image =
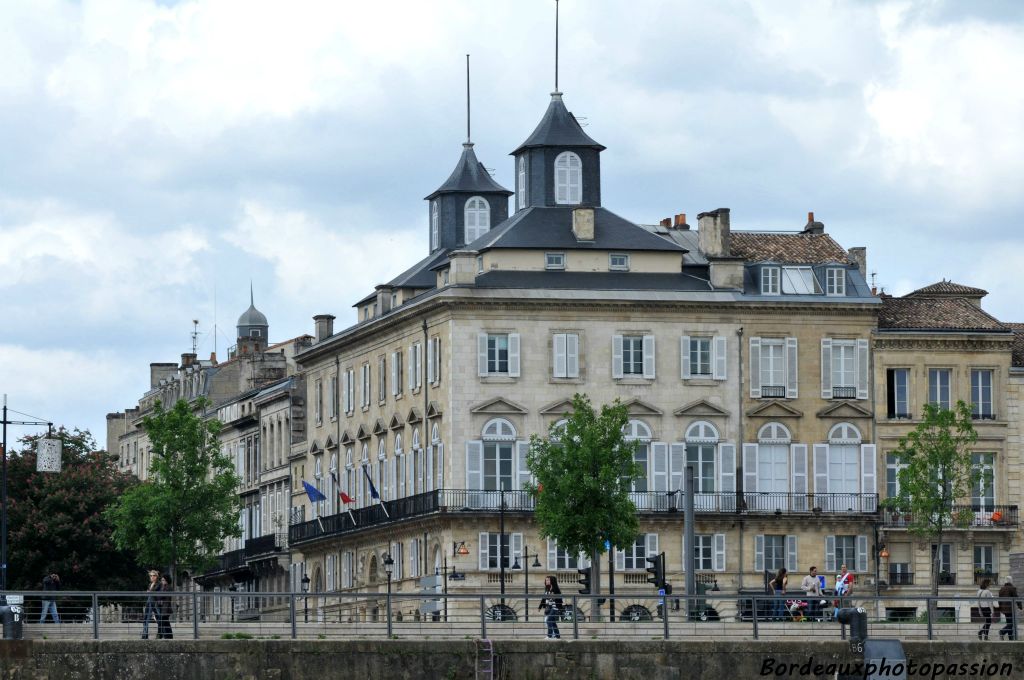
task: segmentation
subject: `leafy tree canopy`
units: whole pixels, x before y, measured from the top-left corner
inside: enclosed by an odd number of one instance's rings
[[[624,429],[628,421],[628,409],[617,400],[613,405],[602,406],[598,414],[585,395],[575,394],[573,400],[573,411],[567,415],[564,425],[552,427],[547,438],[531,437],[527,464],[536,481],[531,489],[536,499],[535,518],[544,536],[556,540],[560,548],[570,553],[584,552],[596,559],[603,550],[606,540],[617,546],[632,545],[639,531],[636,509],[629,496],[632,482],[641,472],[633,457],[637,443],[625,440]]]
[[[204,419],[193,411],[193,406],[201,412],[210,402],[201,398],[193,405],[181,399],[169,410],[157,402],[151,415],[144,418],[143,425],[152,446],[152,457],[147,480],[128,491],[108,514],[115,527],[114,539],[118,546],[133,551],[145,564],[168,564],[175,575],[179,564],[198,570],[210,565],[222,549],[225,538],[239,535],[238,518],[240,507],[237,491],[240,480],[234,471],[231,459],[220,451],[217,435],[220,429],[219,421]]]
[[[36,473],[36,441],[46,435],[32,435],[21,439],[21,451],[10,454],[8,462],[9,559],[8,584],[11,589],[39,589],[45,574],[56,572],[61,576],[62,588],[85,590],[118,590],[133,589],[142,585],[143,573],[130,552],[119,549],[112,539],[113,527],[104,512],[138,482],[134,476],[117,470],[116,457],[98,449],[90,431],[60,427],[53,435],[63,441],[62,470],[58,473]]]

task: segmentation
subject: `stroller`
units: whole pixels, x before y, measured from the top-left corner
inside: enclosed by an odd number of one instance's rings
[[[807,616],[808,603],[801,600],[786,600],[785,603],[786,610],[793,621],[803,621]]]

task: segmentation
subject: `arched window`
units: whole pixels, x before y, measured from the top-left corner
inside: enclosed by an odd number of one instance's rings
[[[549,431],[549,438],[555,441],[559,441],[564,434],[567,424],[567,419],[563,418],[553,423]]]
[[[330,473],[325,483],[326,487],[325,495],[327,496],[328,510],[329,515],[337,512],[337,504],[338,490],[335,486],[335,481],[337,478],[338,458],[336,453],[331,455],[330,464]]]
[[[482,437],[484,440],[497,441],[514,441],[516,438],[516,431],[513,425],[508,421],[504,419],[497,418],[487,422],[482,430]]]
[[[439,247],[439,211],[438,200],[433,200],[431,207],[431,251]]]
[[[378,451],[378,460],[384,460],[386,457],[386,442],[382,437],[379,442]]]
[[[432,427],[431,434],[431,442],[434,444],[440,443],[439,426],[435,423]]]
[[[394,481],[396,487],[397,497],[403,497],[407,495],[406,484],[406,476],[405,461],[403,457],[402,444],[402,435],[399,433],[395,435],[395,443],[394,441],[396,464],[395,470],[397,477]]]
[[[853,425],[849,423],[839,423],[832,427],[828,436],[830,444],[860,444],[862,440],[859,430]]]
[[[392,499],[388,475],[388,465],[386,459],[386,440],[382,437],[379,442],[376,468],[377,472],[376,476],[378,489],[382,501]]]
[[[353,461],[353,447],[347,447],[346,452],[346,461],[344,477],[343,476],[344,484],[343,490],[350,496],[355,495],[354,483],[355,477],[355,473]]]
[[[717,443],[719,439],[719,435],[717,430],[712,424],[705,421],[697,421],[690,425],[685,434],[685,439],[687,443]]]
[[[424,482],[424,453],[421,447],[420,433],[418,429],[413,430],[411,445],[411,454],[408,458],[407,479],[407,490],[410,495],[422,493],[426,490]]]
[[[468,244],[474,241],[488,231],[490,226],[490,210],[488,202],[482,197],[478,196],[474,196],[466,201],[464,213],[465,243]]]
[[[758,444],[756,448],[756,490],[764,494],[758,501],[764,510],[780,510],[784,511],[789,509],[789,493],[791,489],[790,464],[790,445],[791,439],[790,430],[780,423],[770,422],[761,427],[758,432]]]
[[[321,481],[322,477],[322,456],[317,456],[315,459],[314,473],[315,487],[319,489],[323,488]],[[324,505],[324,501],[318,501],[317,508],[318,514],[323,514],[325,509]]]
[[[556,157],[554,166],[555,170],[555,198],[557,204],[577,204],[581,203],[582,179],[582,164],[579,156],[572,152],[567,151],[560,154]]]
[[[791,441],[791,435],[789,429],[780,423],[770,422],[761,427],[758,433],[758,442],[761,444],[781,444],[788,445]]]
[[[526,207],[527,199],[527,181],[526,160],[525,155],[521,155],[518,160],[517,187],[517,206],[521,209]]]
[[[627,440],[650,440],[652,435],[649,427],[641,421],[637,420],[630,420],[624,428],[624,434]]]
[[[827,481],[829,493],[854,495],[861,491],[860,449],[861,434],[854,425],[847,423],[838,423],[829,430],[828,464],[828,476]],[[850,508],[858,502],[855,498],[837,497],[838,503],[846,502]]]
[[[650,441],[652,437],[650,428],[640,420],[630,420],[624,428],[625,439],[638,442],[633,458],[640,468],[640,475],[633,481],[632,490],[636,492],[646,492],[648,488],[648,482],[650,474]]]
[[[687,465],[693,466],[695,473],[695,491],[699,494],[711,494],[717,492],[716,481],[717,477],[716,460],[716,453],[719,434],[717,430],[711,423],[704,421],[696,421],[687,428],[685,435]],[[713,502],[713,498],[698,496],[698,508],[703,508],[707,502]]]

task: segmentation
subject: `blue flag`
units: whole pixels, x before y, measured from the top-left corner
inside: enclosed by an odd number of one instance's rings
[[[368,468],[364,465],[363,470],[368,482],[371,498],[374,500],[380,501],[380,496],[376,488],[373,483],[368,471]]]
[[[303,480],[302,484],[311,502],[326,501],[326,496],[314,486]]]

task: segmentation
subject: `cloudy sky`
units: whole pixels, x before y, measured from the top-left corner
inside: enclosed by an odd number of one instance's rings
[[[553,4],[552,0],[317,1],[0,0],[0,387],[16,410],[93,431],[102,444],[106,413],[132,406],[148,387],[148,363],[175,360],[191,347],[192,318],[200,321],[199,353],[224,355],[253,283],[257,306],[269,317],[273,341],[312,331],[312,314],[333,313],[343,327],[354,321],[353,302],[427,253],[426,196],[451,173],[464,137],[464,54],[473,54],[473,138],[478,155],[505,187],[513,187],[511,151],[534,129],[553,89]],[[1024,321],[1024,233],[1024,2],[911,2],[562,0],[561,85],[568,108],[586,119],[587,133],[608,147],[602,159],[604,205],[638,223],[729,206],[735,229],[797,229],[811,209],[843,246],[865,246],[879,285],[898,295],[945,277],[992,291],[984,306],[1001,319]]]

